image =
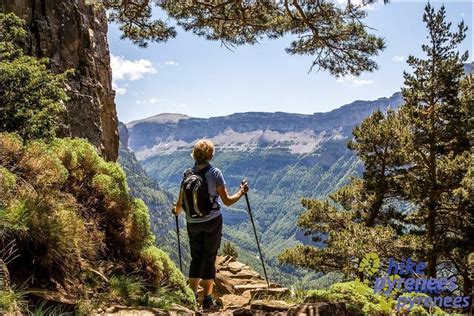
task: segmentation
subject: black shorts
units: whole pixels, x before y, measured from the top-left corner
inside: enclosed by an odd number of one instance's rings
[[[191,262],[189,270],[189,277],[192,278],[211,279],[215,279],[216,270],[215,265],[216,258],[221,241],[223,224],[222,215],[221,215],[209,221],[201,223],[187,223],[187,228],[191,252]]]

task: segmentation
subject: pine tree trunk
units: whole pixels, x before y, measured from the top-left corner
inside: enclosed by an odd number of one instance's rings
[[[387,190],[386,174],[386,161],[385,158],[382,162],[380,174],[381,183],[380,184],[377,193],[376,200],[371,206],[369,210],[369,215],[366,221],[366,226],[371,227],[375,226],[375,221],[380,212],[384,202],[384,198]],[[386,156],[386,150],[383,155]]]
[[[468,273],[464,273],[462,274],[463,280],[463,295],[465,296],[469,296],[472,294],[473,286],[473,282],[470,276],[469,270]]]
[[[427,228],[428,248],[427,261],[428,265],[427,269],[427,273],[429,277],[436,277],[436,267],[437,259],[435,239],[435,228],[436,210],[434,205],[430,203],[428,207]]]
[[[437,137],[435,121],[436,117],[436,103],[432,101],[430,116],[430,122],[429,155],[429,163],[428,170],[430,177],[430,183],[427,206],[428,210],[426,228],[427,229],[428,247],[427,263],[428,263],[427,271],[428,277],[436,277],[437,249],[436,240],[436,223],[437,201],[437,172],[436,149],[435,149]]]

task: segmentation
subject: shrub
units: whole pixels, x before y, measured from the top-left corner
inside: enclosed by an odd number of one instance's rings
[[[372,289],[363,283],[354,281],[346,282],[333,284],[329,289],[309,291],[307,300],[312,300],[332,302],[341,302],[346,303],[348,310],[351,315],[390,315],[382,306],[381,304],[386,299],[381,296],[374,294]]]
[[[76,139],[53,139],[47,142],[38,140],[25,143],[15,134],[0,133],[0,192],[5,193],[0,196],[0,244],[14,241],[19,249],[19,256],[8,265],[15,280],[23,283],[29,276],[24,271],[35,271],[35,280],[45,280],[54,276],[70,294],[80,296],[82,287],[87,288],[87,279],[85,271],[96,266],[101,261],[112,261],[115,268],[107,273],[132,274],[147,282],[147,290],[152,292],[165,288],[175,290],[177,299],[184,304],[192,304],[194,298],[183,276],[165,253],[154,247],[154,237],[151,231],[148,209],[144,203],[130,196],[124,173],[118,164],[104,161],[93,146],[84,140]],[[128,300],[136,296],[135,283],[128,279],[113,278],[110,285],[120,297]],[[53,281],[48,286],[55,287]]]
[[[233,257],[235,259],[239,258],[238,257],[238,253],[235,247],[232,243],[227,241],[227,242],[224,243],[223,247],[222,252],[224,255]]]
[[[141,281],[129,276],[113,276],[110,280],[109,285],[110,283],[110,292],[112,296],[122,298],[128,301],[131,300],[137,299],[142,293],[144,289],[144,285]]]
[[[191,289],[187,286],[185,278],[168,256],[161,250],[154,246],[149,246],[143,250],[141,255],[145,267],[152,277],[150,281],[154,284],[161,284],[161,286],[167,288],[169,293],[174,293],[176,298],[176,303],[189,306],[193,306],[195,302],[194,294]]]
[[[9,288],[4,289],[0,289],[0,314],[18,313],[26,309],[26,300],[24,299],[25,293],[21,291],[15,291]]]
[[[0,167],[0,199],[8,194],[12,192],[15,187],[16,183],[16,176],[3,167]],[[1,201],[0,204],[1,206]]]
[[[396,306],[396,299],[376,294],[374,294],[373,289],[363,283],[355,281],[347,282],[333,284],[329,289],[308,291],[306,301],[310,300],[333,302],[339,302],[346,303],[348,310],[351,315],[392,315]],[[434,314],[439,315],[444,314],[443,310],[438,307],[432,307],[430,312],[426,310],[423,306],[418,305],[414,305],[409,311],[405,309],[400,311],[403,315],[430,315]],[[418,295],[427,296],[426,294],[416,293],[411,294],[405,294],[402,296],[411,296]]]
[[[24,21],[12,14],[0,14],[0,50],[0,99],[0,132],[16,132],[25,140],[43,138],[52,139],[60,127],[61,116],[65,109],[64,102],[68,100],[64,83],[69,72],[62,74],[55,74],[48,70],[48,60],[25,56],[17,44],[26,39],[26,33],[24,29]]]
[[[127,247],[137,253],[142,249],[146,247],[154,245],[155,239],[154,235],[151,233],[150,216],[147,207],[143,201],[139,199],[133,199],[132,203],[133,207],[133,212],[130,213],[125,228],[124,232],[126,236],[128,243]]]

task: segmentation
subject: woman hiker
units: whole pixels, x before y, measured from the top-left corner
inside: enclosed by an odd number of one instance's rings
[[[220,200],[227,206],[234,204],[249,190],[248,184],[244,181],[237,192],[232,195],[228,193],[222,172],[209,164],[214,155],[214,144],[209,140],[200,140],[194,146],[192,155],[195,161],[194,167],[185,171],[176,205],[172,210],[176,216],[185,209],[188,234],[191,252],[191,261],[189,271],[189,284],[197,299],[198,284],[201,284],[204,294],[202,309],[216,309],[220,307],[218,303],[212,296],[213,288],[216,272],[215,263],[222,236],[222,217]]]

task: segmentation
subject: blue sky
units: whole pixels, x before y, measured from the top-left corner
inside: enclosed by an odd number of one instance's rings
[[[403,83],[402,71],[408,69],[405,58],[409,55],[422,56],[420,47],[426,38],[426,29],[421,19],[425,2],[417,1],[393,1],[388,5],[375,4],[368,11],[367,24],[376,29],[375,33],[385,38],[387,47],[375,60],[379,63],[379,70],[356,77],[335,78],[323,71],[308,72],[312,59],[307,56],[289,56],[284,50],[292,39],[288,37],[277,40],[265,40],[256,45],[237,47],[233,53],[216,42],[211,42],[178,29],[178,37],[165,43],[152,43],[144,50],[125,40],[120,40],[120,34],[115,24],[109,26],[109,42],[112,58],[114,85],[117,90],[116,100],[119,120],[127,122],[166,112],[181,113],[196,117],[207,117],[225,115],[237,112],[253,111],[306,113],[325,112],[356,100],[370,100],[390,95],[399,90]],[[468,35],[461,48],[462,52],[468,50],[472,62],[473,42],[472,34],[473,2],[450,1],[445,3],[448,19],[456,24],[463,19],[469,28]],[[437,9],[441,2],[432,2]]]

